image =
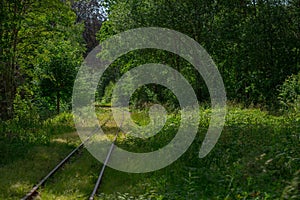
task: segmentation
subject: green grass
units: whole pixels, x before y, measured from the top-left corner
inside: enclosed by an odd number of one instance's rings
[[[236,107],[231,107],[226,118],[226,124],[218,143],[209,155],[202,159],[198,158],[199,149],[206,132],[209,120],[210,109],[201,108],[201,120],[197,137],[187,152],[171,165],[158,171],[144,174],[131,174],[117,171],[107,167],[97,199],[212,199],[300,199],[299,189],[300,179],[299,175],[300,165],[300,116],[296,114],[281,116],[274,116],[258,109],[243,109]],[[80,142],[79,137],[72,130],[68,120],[64,117],[57,117],[56,119],[48,122],[47,126],[50,131],[48,143],[31,143],[11,141],[10,143],[1,140],[0,152],[4,159],[0,166],[0,199],[20,199],[27,191],[45,175],[66,155]],[[39,190],[41,199],[87,199],[93,188],[102,165],[84,149],[76,155]],[[166,126],[164,130],[152,138],[145,140],[128,137],[119,137],[118,145],[123,148],[137,152],[145,152],[162,147],[173,137],[181,120],[178,115],[170,115],[167,124],[174,126]],[[148,123],[147,113],[143,111],[134,111],[132,118],[139,124],[144,125]],[[113,134],[116,130],[114,121],[110,120],[106,125],[105,131]],[[107,111],[100,110],[97,115],[101,121],[111,114]],[[69,125],[65,128],[64,123]],[[55,129],[56,125],[61,128]]]
[[[0,199],[16,199],[20,198],[28,192],[31,188],[34,185],[44,176],[69,152],[74,148],[74,145],[71,138],[67,137],[66,135],[60,135],[62,136],[47,145],[37,145],[27,146],[21,156],[17,155],[11,155],[14,156],[19,156],[19,158],[13,158],[13,161],[5,165],[0,168],[0,186],[1,190],[0,195]],[[69,138],[69,142],[68,143],[66,138]]]

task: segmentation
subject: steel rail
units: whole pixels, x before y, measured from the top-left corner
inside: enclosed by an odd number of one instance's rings
[[[97,181],[91,194],[89,198],[89,200],[94,200],[94,198],[100,186],[103,176],[105,169],[110,158],[112,153],[115,146],[115,143],[117,139],[119,132],[120,134],[121,129],[124,119],[124,114],[123,116],[122,123],[120,125],[119,129],[115,135],[109,150],[105,160],[103,164],[102,168],[99,174]]]
[[[94,200],[94,198],[101,183],[102,178],[106,167],[112,153],[115,145],[114,142],[116,141],[118,133],[117,135],[116,133],[116,135],[111,146],[110,147],[110,148],[104,163],[103,164],[102,168],[99,175],[96,183],[92,193],[91,194],[89,198],[89,200]]]
[[[96,128],[96,129],[92,131],[84,141],[71,152],[55,167],[37,184],[20,200],[27,200],[32,198],[37,192],[37,191],[47,180],[48,179],[60,169],[75,153],[84,146],[85,143],[89,141],[92,136],[101,128],[99,127]],[[103,125],[102,126],[106,124],[109,121],[110,117],[103,123]]]

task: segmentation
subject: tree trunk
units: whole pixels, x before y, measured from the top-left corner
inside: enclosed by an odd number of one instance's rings
[[[60,92],[58,89],[57,94],[57,100],[56,104],[57,114],[61,113],[60,112]]]

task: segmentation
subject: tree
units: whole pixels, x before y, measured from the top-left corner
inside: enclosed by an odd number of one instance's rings
[[[75,46],[71,44],[71,41],[66,41],[58,39],[54,40],[47,41],[42,49],[42,51],[38,56],[38,64],[35,69],[37,71],[40,94],[49,104],[48,108],[52,109],[52,105],[56,105],[56,109],[57,113],[60,113],[61,103],[66,103],[64,104],[69,105],[71,101],[72,90],[75,78],[79,67],[82,61],[82,52],[80,52],[80,48]]]
[[[102,0],[80,0],[78,1],[73,1],[72,4],[72,8],[75,12],[77,16],[77,20],[76,18],[77,23],[79,23],[83,22],[85,26],[84,32],[83,33],[83,37],[85,41],[86,45],[86,54],[87,54],[99,44],[96,37],[97,32],[99,31],[102,25],[102,24],[106,19],[107,18],[106,13],[103,6],[106,3]]]
[[[18,62],[18,53],[19,33],[23,19],[28,9],[32,4],[32,0],[14,1],[3,0],[0,4],[0,18],[1,22],[0,29],[0,73],[1,71],[0,80],[0,105],[1,109],[0,114],[0,119],[4,120],[13,117],[13,101],[16,93],[16,89],[18,84],[18,78],[20,78]]]
[[[110,6],[108,25],[100,31],[102,35],[118,33],[133,28],[153,26],[169,28],[186,34],[194,39],[204,47],[212,57],[216,63],[223,77],[227,93],[229,99],[242,102],[248,105],[252,103],[257,104],[274,104],[278,94],[277,88],[282,84],[286,77],[297,72],[299,68],[299,0],[290,1],[278,0],[250,0],[210,1],[194,0],[187,1],[163,0],[156,1],[150,0],[141,1],[133,0],[117,0]],[[202,80],[198,74],[193,77],[192,68],[178,58],[166,54],[161,57],[168,62],[179,71],[188,76],[199,98],[207,100],[209,96]]]
[[[39,97],[39,76],[42,75],[36,73],[44,70],[36,70],[40,65],[38,58],[42,52],[46,55],[49,51],[45,51],[46,47],[45,44],[61,45],[62,44],[71,44],[69,45],[63,45],[63,49],[59,49],[68,55],[73,52],[76,52],[77,57],[75,60],[81,59],[82,49],[81,45],[82,39],[82,26],[76,22],[76,15],[71,9],[69,1],[51,0],[44,0],[38,1],[28,0],[16,1],[1,1],[1,16],[0,39],[1,44],[0,51],[0,55],[1,73],[0,78],[1,82],[0,89],[1,96],[0,100],[1,108],[1,114],[0,118],[3,120],[12,118],[14,113],[13,108],[19,106],[14,106],[14,99],[18,91],[18,101],[25,101],[25,98],[30,98],[31,100],[25,102],[31,102],[35,103]]]
[[[76,15],[71,9],[70,4],[49,0],[47,6],[51,5],[50,8],[41,6],[36,8],[28,17],[22,32],[25,36],[29,33],[36,33],[36,37],[27,37],[23,41],[21,49],[26,51],[22,54],[29,56],[23,64],[24,74],[27,74],[27,85],[33,87],[34,95],[32,98],[37,99],[36,103],[40,110],[53,110],[54,106],[56,109],[56,113],[60,113],[61,103],[69,105],[74,80],[76,76],[77,70],[83,60],[82,56],[84,52],[82,35],[83,29],[82,24],[76,23]]]

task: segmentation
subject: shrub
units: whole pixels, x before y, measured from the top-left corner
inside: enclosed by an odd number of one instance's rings
[[[300,107],[300,73],[296,74],[295,74],[287,78],[283,84],[279,89],[279,98],[278,96],[279,102],[283,110],[292,111],[299,111]]]
[[[56,134],[58,134],[70,132],[75,130],[75,127],[73,119],[73,115],[70,113],[62,113],[52,118],[47,119],[44,123],[45,130],[51,135]]]

